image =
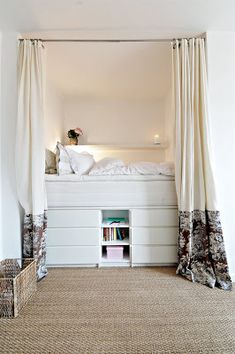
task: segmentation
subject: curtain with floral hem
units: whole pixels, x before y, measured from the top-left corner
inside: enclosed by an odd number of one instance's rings
[[[212,288],[216,286],[225,290],[232,290],[232,283],[229,273],[220,218],[220,214],[218,210],[212,158],[212,151],[210,137],[207,81],[205,47],[205,41],[201,38],[187,40],[185,39],[173,41],[172,47],[174,82],[176,137],[175,178],[179,212],[178,268],[177,273],[194,282],[199,282]]]
[[[32,258],[36,259],[37,267],[37,276],[38,280],[42,278],[47,275],[46,260],[46,238],[47,220],[47,216],[46,211],[44,214],[33,216],[35,215],[27,214],[24,217],[23,243],[23,258]]]
[[[18,113],[16,143],[16,178],[18,199],[24,210],[24,227],[22,236],[23,250],[23,257],[33,257],[37,262],[37,276],[39,280],[47,274],[46,265],[46,230],[47,224],[45,211],[47,207],[44,176],[45,170],[44,120],[44,48],[41,40],[23,40],[19,42],[18,61]]]

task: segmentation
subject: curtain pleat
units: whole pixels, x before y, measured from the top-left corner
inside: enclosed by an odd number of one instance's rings
[[[41,41],[24,40],[19,42],[18,61],[18,114],[16,144],[16,170],[18,199],[25,212],[23,234],[22,240],[23,244],[23,257],[32,257],[36,259],[37,263],[37,275],[39,280],[47,274],[46,265],[46,250],[45,246],[46,232],[46,199],[44,179],[45,163],[44,130],[44,50]]]
[[[175,176],[178,201],[179,215],[178,267],[176,272],[190,280],[202,283],[211,287],[217,286],[228,291],[233,287],[230,278],[224,244],[223,235],[217,203],[216,192],[211,155],[211,144],[210,139],[206,64],[204,39],[198,38],[188,40],[184,39],[173,41],[172,46],[174,81],[176,132],[176,152],[175,161],[176,171]]]

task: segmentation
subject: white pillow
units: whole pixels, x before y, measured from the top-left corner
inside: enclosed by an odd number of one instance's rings
[[[69,156],[70,160],[70,164],[74,173],[81,176],[81,175],[88,174],[88,173],[91,169],[95,163],[93,156],[86,152],[81,153],[75,152],[75,151],[68,148],[65,148]]]
[[[116,167],[122,167],[124,166],[124,162],[122,160],[114,158],[108,157],[100,160],[96,163],[90,172],[89,175],[97,175],[101,174],[105,171],[109,170]]]
[[[175,171],[174,164],[173,162],[163,162],[159,164],[159,170],[160,174],[171,176],[174,176],[175,175]]]
[[[71,168],[70,159],[70,158],[66,149],[61,143],[57,142],[56,149],[56,163],[57,171],[58,175],[64,175],[73,174],[73,169]]]
[[[128,168],[129,168],[131,174],[152,175],[159,175],[160,173],[159,168],[159,164],[151,162],[145,162],[139,161],[141,162],[135,162],[128,164]]]

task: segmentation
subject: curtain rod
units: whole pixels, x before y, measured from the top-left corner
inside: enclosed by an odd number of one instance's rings
[[[35,40],[39,40],[43,42],[89,42],[95,42],[99,43],[100,42],[109,43],[132,42],[160,42],[164,43],[165,42],[170,42],[174,40],[172,39],[33,39],[29,38],[29,40],[33,41]],[[26,39],[27,38],[20,38],[19,41],[22,41]]]

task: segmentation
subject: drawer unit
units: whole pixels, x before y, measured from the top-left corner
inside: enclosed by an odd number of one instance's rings
[[[99,246],[66,246],[64,247],[56,246],[54,247],[47,247],[47,265],[84,265],[94,265],[99,263]]]
[[[175,245],[177,244],[178,234],[178,228],[174,227],[170,227],[166,228],[160,227],[159,228],[155,227],[143,228],[145,227],[139,227],[137,228],[133,228],[132,231],[132,244],[135,245]]]
[[[165,208],[167,209],[135,209],[131,211],[131,215],[132,225],[134,227],[171,227],[175,226],[175,228],[178,224],[178,213],[177,209],[169,209]]]
[[[59,209],[53,208],[48,211],[47,252],[47,266],[84,266],[97,265],[104,266],[108,264],[114,264],[106,256],[106,246],[120,246],[124,247],[124,258],[115,263],[116,266],[125,265],[166,265],[175,264],[177,260],[178,224],[178,212],[177,208],[171,207],[161,207],[141,209],[102,209],[98,210],[94,209],[74,209],[72,206],[71,209]],[[103,223],[108,218],[116,220],[117,224],[108,227],[113,230],[113,235],[108,242],[104,238],[104,231],[106,228]],[[125,227],[128,231],[129,238],[120,231],[123,225],[119,223],[116,219],[122,219],[126,219],[125,223]]]
[[[48,228],[47,233],[47,246],[80,246],[78,245],[85,246],[99,246],[100,230],[99,228]]]
[[[81,210],[69,209],[62,210],[50,209],[48,212],[48,227],[69,227],[99,227],[100,223],[100,211],[98,210]]]
[[[171,246],[146,245],[137,245],[132,247],[132,263],[135,264],[142,264],[140,263],[149,264],[153,263],[156,264],[175,264],[177,261],[177,247],[173,245]]]

